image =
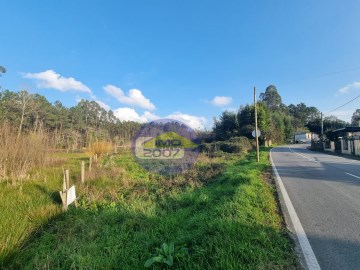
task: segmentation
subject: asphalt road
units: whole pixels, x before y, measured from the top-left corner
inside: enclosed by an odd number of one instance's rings
[[[316,257],[321,269],[360,269],[360,161],[314,152],[306,149],[307,145],[289,145],[272,149],[272,159],[280,176]]]

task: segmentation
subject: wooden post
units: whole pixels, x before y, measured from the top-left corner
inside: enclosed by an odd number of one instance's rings
[[[62,201],[63,204],[63,208],[66,212],[67,208],[68,208],[66,203],[67,199],[67,191],[69,188],[69,170],[65,170],[64,172],[63,179],[63,189],[62,193],[60,190],[60,194]]]
[[[81,183],[84,183],[85,181],[85,162],[83,161],[81,161]]]
[[[89,172],[91,172],[92,162],[92,157],[90,157],[89,160]]]
[[[66,180],[65,171],[63,171],[63,186],[62,191],[65,192],[66,190]]]
[[[66,186],[66,190],[68,190],[70,186],[69,183],[69,170],[65,170],[65,174]]]
[[[256,144],[256,148],[257,162],[259,162],[259,149],[258,134],[257,117],[257,112],[256,95],[256,87],[254,87],[254,102],[255,118],[255,132]]]
[[[321,135],[320,138],[322,142],[323,140],[323,114],[321,111]]]

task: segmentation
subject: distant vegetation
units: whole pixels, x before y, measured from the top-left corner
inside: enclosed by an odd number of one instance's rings
[[[52,104],[43,96],[36,94],[31,94],[26,91],[14,92],[8,90],[0,92],[0,122],[6,122],[18,128],[18,134],[29,132],[47,133],[50,147],[69,150],[79,150],[96,140],[108,140],[115,141],[119,144],[129,140],[139,128],[140,124],[133,122],[120,122],[115,116],[111,110],[107,111],[94,101],[81,100],[76,106],[69,108],[64,107],[60,101],[57,101]]]
[[[258,125],[261,132],[260,142],[263,143],[268,140],[278,144],[291,142],[295,132],[299,132],[308,131],[316,133],[320,135],[321,131],[321,115],[319,110],[315,107],[309,107],[303,103],[286,105],[282,103],[282,99],[275,86],[271,85],[266,88],[265,92],[260,94],[260,99],[257,104],[258,108]],[[252,138],[251,132],[254,130],[254,105],[241,106],[237,112],[224,111],[219,118],[215,119],[215,123],[213,131],[213,138],[217,140],[226,140],[232,137],[241,136]],[[324,119],[324,134],[331,130],[344,127],[351,124],[341,120],[334,116],[326,116]],[[356,119],[360,118],[360,108],[354,114],[352,124],[356,124]]]
[[[82,100],[75,106],[70,108],[64,107],[60,101],[56,101],[52,104],[43,96],[36,94],[30,94],[26,91],[15,92],[3,89],[0,93],[0,122],[7,122],[18,129],[18,134],[25,132],[39,132],[46,133],[49,139],[48,143],[50,148],[57,148],[76,151],[89,146],[93,141],[100,140],[110,141],[119,145],[129,141],[140,127],[139,123],[128,121],[119,121],[111,110],[107,111],[94,101]],[[266,88],[265,92],[260,94],[260,99],[258,103],[258,119],[259,127],[262,133],[261,141],[270,140],[275,143],[281,143],[290,141],[294,133],[308,130],[320,134],[321,130],[320,111],[315,107],[309,107],[303,103],[286,105],[282,103],[282,99],[277,89],[273,84]],[[254,109],[252,105],[242,105],[237,112],[224,111],[219,118],[215,118],[214,129],[207,134],[201,134],[207,141],[216,140],[226,140],[232,137],[244,136],[252,139],[251,133],[254,128]],[[324,131],[343,127],[349,124],[333,116],[325,116],[324,121]],[[353,113],[352,124],[358,124],[360,117],[360,108]],[[0,65],[0,74],[6,72],[5,68]]]

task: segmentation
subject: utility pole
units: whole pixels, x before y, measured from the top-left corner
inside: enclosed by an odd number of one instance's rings
[[[322,141],[323,139],[323,114],[321,111],[321,137],[320,137]]]
[[[256,88],[254,85],[254,103],[255,119],[255,134],[256,144],[256,148],[257,162],[259,162],[259,149],[258,134],[257,117],[257,112],[256,95]]]

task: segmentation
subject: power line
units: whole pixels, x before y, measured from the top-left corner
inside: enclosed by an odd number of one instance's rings
[[[353,68],[352,68],[341,70],[325,73],[312,76],[304,77],[306,78],[301,78],[289,81],[286,83],[291,83],[295,82],[308,80],[321,78],[322,77],[326,77],[332,75],[338,74],[351,71],[360,70],[360,67],[355,67]]]
[[[360,97],[360,95],[357,96],[351,100],[340,106],[335,108],[335,109],[332,110],[324,114],[325,115],[335,111],[338,109],[343,107],[347,105]]]

